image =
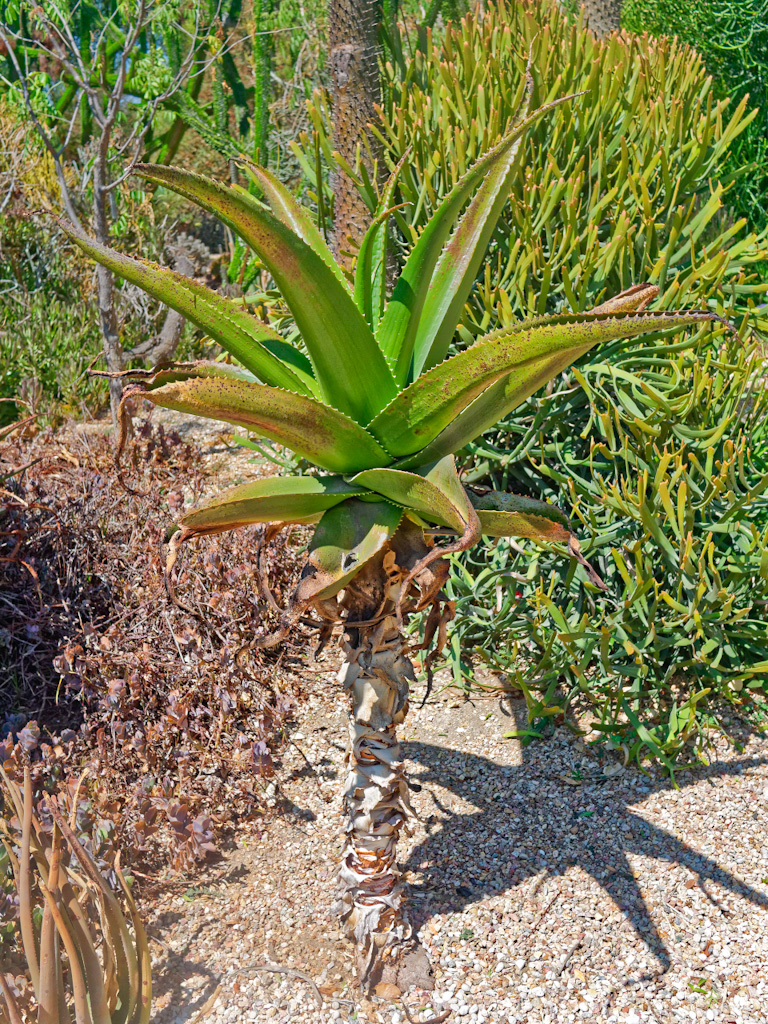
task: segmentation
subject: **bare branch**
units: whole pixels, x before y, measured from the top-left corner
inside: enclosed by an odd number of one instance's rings
[[[63,154],[66,150],[71,138],[77,118],[78,112],[78,103],[73,103],[73,111],[63,143],[59,149],[59,153]]]
[[[109,97],[106,116],[102,129],[102,137],[100,145],[100,153],[103,159],[106,159],[111,134],[124,94],[125,82],[127,74],[128,60],[144,27],[146,7],[145,0],[141,0],[135,23],[129,29],[125,43],[121,53],[117,78]]]
[[[28,114],[43,144],[53,160],[62,200],[66,212],[72,223],[82,230],[82,226],[71,199],[60,159],[60,153],[54,145],[52,139],[37,115],[32,104],[26,77],[19,64],[9,38],[0,24],[0,39],[6,47],[7,53],[17,75],[21,87],[23,99]]]
[[[15,37],[19,43],[34,49],[39,53],[47,56],[61,64],[79,88],[87,93],[97,92],[89,83],[87,70],[81,62],[79,51],[75,49],[74,53],[77,63],[76,67],[66,52],[48,45],[38,39],[27,38],[18,34]],[[55,31],[56,25],[49,19],[44,19],[40,16],[44,26],[50,32]]]
[[[104,23],[95,42],[94,50],[97,54],[101,49],[101,47],[108,29],[116,19],[120,8],[117,4],[108,18],[106,18]]]
[[[40,10],[38,16],[49,32],[59,39],[64,51],[73,52],[79,56],[78,48],[68,24],[68,19],[52,0],[49,0],[50,5],[57,15],[58,21],[45,16],[44,11]],[[55,53],[54,54],[61,59],[61,54]],[[37,45],[36,39],[32,45]],[[64,32],[60,26],[63,26]]]
[[[122,155],[135,139],[134,152],[127,169],[117,178],[102,187],[102,193],[111,192],[121,184],[131,175],[136,164],[139,160],[143,141],[156,116],[159,105],[175,93],[180,87],[191,71],[192,67],[196,63],[195,50],[196,34],[193,42],[177,73],[164,91],[154,98],[144,124],[139,131],[139,124],[135,125],[128,137],[117,150],[118,154]],[[195,34],[199,28],[199,21],[196,20]],[[202,69],[199,73],[203,73],[206,67],[203,63]]]

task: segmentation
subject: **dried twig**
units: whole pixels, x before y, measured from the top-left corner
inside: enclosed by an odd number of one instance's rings
[[[316,1001],[321,1008],[323,1004],[323,997],[316,984],[310,976],[299,970],[275,964],[269,965],[253,965],[237,969],[234,973],[238,975],[242,974],[266,972],[267,973],[281,973],[291,977],[297,978],[308,984],[312,988]]]
[[[583,931],[568,949],[561,959],[555,970],[555,976],[558,977],[562,975],[571,958],[584,942],[585,934]]]
[[[208,1013],[213,1007],[221,992],[222,988],[222,984],[218,983],[210,997],[196,1013],[192,1019],[191,1024],[200,1024],[205,1018]]]
[[[541,913],[529,932],[529,937],[537,930],[550,910],[561,894],[561,890],[558,889],[552,898]]]
[[[229,977],[255,973],[279,973],[302,980],[311,987],[318,1006],[322,1007],[324,1000],[316,984],[310,976],[299,970],[275,964],[267,965],[253,965],[237,968]],[[208,1012],[213,1006],[221,993],[223,986],[223,979],[218,982],[212,994],[203,1006],[198,1010],[193,1019],[192,1024],[200,1024]],[[354,1005],[352,1001],[339,999],[338,1001]]]
[[[404,1000],[403,999],[402,1004],[407,1020],[412,1024],[438,1024],[448,1019],[452,1012],[450,1008],[442,1013],[423,1022],[418,1022],[412,1017]],[[423,1007],[419,1009],[426,1009]]]

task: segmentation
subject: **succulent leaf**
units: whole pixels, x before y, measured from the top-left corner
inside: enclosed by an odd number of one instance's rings
[[[208,502],[186,513],[178,522],[182,529],[197,535],[212,534],[255,523],[274,522],[304,522],[319,518],[322,513],[350,497],[361,493],[363,489],[347,482],[340,476],[323,477],[307,476],[287,477],[262,478],[227,489]]]
[[[295,198],[292,194],[268,169],[248,161],[244,161],[246,172],[262,191],[273,214],[308,245],[329,265],[345,288],[349,288],[347,280],[334,258],[324,238],[306,209]]]
[[[535,319],[495,332],[425,373],[400,393],[369,425],[370,432],[385,443],[388,451],[396,457],[418,454],[397,468],[429,463],[448,453],[445,444],[450,440],[450,451],[456,451],[488,426],[493,424],[577,358],[599,343],[670,328],[678,328],[722,320],[710,312],[680,312],[644,311],[639,312],[568,315]],[[471,412],[471,403],[498,381],[487,407],[481,403]],[[437,447],[430,445],[444,430],[445,436]]]
[[[353,473],[365,468],[390,464],[392,460],[374,438],[361,426],[342,413],[312,398],[240,379],[231,374],[215,373],[206,368],[203,372],[160,371],[144,384],[147,389],[145,397],[155,404],[187,413],[225,421],[248,429],[287,447],[316,465],[333,473]]]
[[[379,345],[391,364],[396,364],[398,382],[402,384],[407,380],[416,338],[426,301],[435,285],[434,273],[444,247],[463,207],[488,174],[491,179],[486,187],[482,188],[461,219],[457,232],[461,231],[464,224],[473,225],[484,216],[488,217],[487,238],[481,228],[479,232],[464,228],[462,236],[466,244],[474,244],[478,251],[472,250],[470,257],[473,264],[476,256],[478,265],[508,194],[508,189],[504,187],[515,159],[518,143],[529,127],[545,113],[571,97],[565,97],[536,110],[517,124],[500,142],[474,164],[447,195],[424,229],[406,261],[385,311],[377,333]],[[451,326],[451,336],[456,325],[455,320]],[[446,280],[442,287],[451,287]]]
[[[528,538],[543,542],[568,542],[573,533],[569,519],[557,506],[529,497],[497,491],[491,491],[481,496],[471,495],[471,500],[480,520],[483,534],[492,537],[511,537]]]
[[[396,392],[394,379],[370,329],[348,290],[341,285],[333,269],[311,247],[243,190],[238,190],[178,169],[151,165],[137,165],[136,173],[147,180],[168,187],[213,213],[240,235],[258,254],[273,277],[294,317],[310,356],[321,394],[330,404],[363,424],[367,423]]]
[[[408,154],[407,150],[384,185],[374,217],[365,234],[359,248],[355,266],[354,290],[355,302],[373,330],[376,331],[384,311],[386,300],[386,288],[388,220],[399,175]]]
[[[451,454],[425,469],[421,473],[385,468],[368,470],[358,474],[353,478],[353,482],[365,486],[407,509],[414,510],[428,519],[450,527],[462,534],[471,515],[472,505],[467,494],[458,477],[454,459]]]
[[[444,360],[470,294],[500,216],[509,198],[512,177],[516,172],[515,163],[521,136],[542,114],[575,97],[565,96],[533,112],[514,132],[515,143],[490,168],[437,262],[417,325],[413,348],[413,363],[411,379],[417,379],[424,369],[429,369]],[[406,381],[412,359],[405,345],[399,358],[396,376],[398,380]]]
[[[310,573],[302,579],[298,589],[302,600],[323,599],[335,595],[354,577],[364,564],[377,554],[399,526],[403,516],[403,509],[389,502],[371,502],[351,498],[325,512],[316,529],[310,545],[309,559]]]
[[[568,517],[556,506],[524,496],[491,490],[482,496],[471,495],[472,502],[479,520],[482,534],[494,537],[510,537],[529,538],[540,543],[553,542],[567,542],[569,554],[584,568],[590,581],[601,590],[607,589],[604,582],[582,553],[578,539],[572,528]]]
[[[182,314],[216,341],[259,379],[269,385],[283,387],[300,394],[315,394],[317,387],[312,376],[311,365],[304,355],[245,310],[241,305],[182,275],[151,263],[134,259],[105,246],[67,225],[62,224],[62,229],[86,254]]]

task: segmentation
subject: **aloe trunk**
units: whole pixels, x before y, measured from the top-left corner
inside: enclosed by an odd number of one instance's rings
[[[381,558],[353,581],[343,599],[348,615],[341,646],[346,657],[339,676],[350,697],[349,720],[348,772],[344,792],[346,839],[339,874],[339,908],[344,935],[356,944],[358,977],[373,985],[382,980],[397,984],[404,989],[415,983],[422,988],[433,987],[427,954],[417,945],[405,908],[406,893],[396,861],[398,838],[410,809],[398,730],[407,716],[410,686],[415,678],[405,639],[396,622],[397,584],[393,594]]]

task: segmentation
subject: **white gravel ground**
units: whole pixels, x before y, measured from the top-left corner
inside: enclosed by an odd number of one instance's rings
[[[435,968],[435,992],[403,994],[412,1019],[422,1021],[451,1009],[450,1021],[495,1024],[566,1024],[573,1021],[664,1024],[705,1021],[764,1024],[768,1017],[768,740],[748,737],[740,753],[719,742],[710,767],[680,774],[677,792],[664,776],[621,770],[616,754],[587,747],[562,728],[552,740],[527,747],[500,737],[523,712],[514,702],[462,704],[440,697],[410,714],[404,733],[417,820],[401,844],[401,864],[412,886],[412,917]],[[345,698],[332,676],[308,675],[307,699],[298,710],[294,742],[281,769],[278,792],[288,803],[287,813],[244,831],[225,859],[184,884],[159,885],[145,905],[155,955],[156,1023],[248,1021],[311,1024],[350,1020],[405,1024],[402,1000],[362,999],[352,984],[350,951],[340,939],[330,910],[342,824],[339,795],[345,738]],[[247,970],[271,965],[300,971],[316,981],[318,993],[299,976]]]

